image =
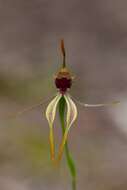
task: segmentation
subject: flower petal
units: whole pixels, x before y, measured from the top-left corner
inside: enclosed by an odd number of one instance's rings
[[[59,93],[49,104],[46,110],[46,117],[48,121],[50,129],[49,137],[50,147],[51,160],[54,161],[55,159],[55,152],[54,141],[53,128],[53,124],[55,117],[57,105],[62,95]]]
[[[66,125],[66,129],[68,129],[68,131],[76,119],[77,117],[77,108],[75,104],[70,97],[68,93],[67,95],[64,95],[67,105],[67,112]]]
[[[46,117],[48,121],[49,125],[50,128],[51,126],[52,128],[53,124],[55,117],[57,105],[62,95],[59,93],[58,93],[56,97],[50,102],[46,110]]]

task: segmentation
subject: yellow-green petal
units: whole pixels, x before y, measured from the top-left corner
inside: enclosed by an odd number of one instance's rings
[[[60,99],[62,95],[59,93],[58,93],[54,99],[50,102],[46,110],[46,117],[48,121],[49,125],[49,127],[52,127],[53,126],[54,118],[55,120],[56,110],[57,106]]]
[[[60,92],[49,104],[46,110],[46,117],[48,121],[50,129],[49,137],[50,149],[51,160],[54,161],[55,159],[55,152],[54,139],[53,128],[53,124],[55,117],[56,113],[56,109],[59,101],[61,97],[61,96]]]
[[[66,129],[68,129],[69,130],[72,125],[73,124],[77,117],[77,108],[75,104],[69,95],[70,94],[65,94],[67,95],[64,95],[67,105],[67,110],[66,125]]]

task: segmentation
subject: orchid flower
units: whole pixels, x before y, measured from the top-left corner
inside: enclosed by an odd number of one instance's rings
[[[65,60],[65,52],[64,43],[62,39],[61,44],[61,48],[63,56],[63,65],[59,72],[57,74],[55,78],[55,82],[56,86],[59,90],[59,91],[56,96],[49,104],[46,110],[46,117],[48,121],[50,130],[50,134],[49,137],[50,143],[51,159],[54,160],[55,160],[55,156],[54,149],[55,151],[54,145],[53,128],[54,120],[55,118],[57,105],[58,105],[61,98],[64,97],[64,98],[66,102],[67,109],[66,118],[66,127],[65,132],[63,137],[62,142],[60,146],[58,156],[58,160],[60,160],[61,159],[65,143],[66,143],[67,138],[69,130],[72,125],[76,119],[77,117],[77,109],[75,104],[67,91],[71,86],[72,82],[72,78],[73,78],[70,73],[66,67]]]
[[[72,190],[76,190],[76,168],[73,160],[69,150],[67,142],[68,134],[69,131],[71,127],[75,121],[77,117],[77,108],[75,102],[79,103],[81,106],[88,107],[100,107],[112,105],[115,105],[119,103],[119,101],[115,101],[110,103],[104,104],[89,104],[83,103],[79,101],[75,98],[71,96],[68,92],[72,85],[73,80],[74,78],[66,66],[66,61],[65,59],[66,57],[64,45],[64,41],[62,39],[61,41],[61,50],[63,57],[63,62],[62,66],[55,76],[55,83],[56,87],[58,90],[57,94],[55,96],[48,105],[46,109],[46,116],[49,126],[49,134],[50,150],[51,160],[56,162],[57,163],[61,160],[64,148],[65,146],[65,153],[68,165],[72,179]],[[60,146],[59,148],[57,157],[55,159],[55,151],[54,138],[53,127],[57,109],[57,108],[59,104],[59,113],[63,135]],[[48,102],[47,101],[43,100],[39,103],[34,105],[19,112],[15,115],[12,115],[8,118],[16,117],[24,113],[25,112],[37,107],[43,105],[44,102]],[[66,108],[66,118],[64,114]]]
[[[51,156],[51,160],[55,161],[55,150],[54,141],[53,126],[55,118],[57,107],[61,99],[64,98],[66,105],[66,114],[65,129],[62,141],[59,148],[57,160],[60,161],[62,157],[62,155],[66,141],[67,141],[68,133],[71,127],[75,121],[77,117],[77,108],[75,103],[73,102],[75,101],[81,105],[85,107],[100,107],[105,106],[114,105],[119,103],[119,101],[115,101],[110,103],[104,104],[89,104],[83,103],[79,101],[70,95],[68,91],[71,88],[74,77],[70,72],[66,66],[66,59],[65,61],[66,56],[64,44],[64,42],[65,41],[61,40],[61,50],[63,57],[63,61],[62,66],[55,76],[55,84],[58,91],[55,97],[51,101],[47,107],[46,112],[46,117],[49,125],[50,133],[49,131],[50,150]],[[15,115],[15,114],[10,116],[9,118],[16,117],[24,113],[25,112],[42,105],[44,105],[42,104],[48,100],[40,101],[40,103],[34,105],[19,112]]]
[[[68,89],[70,89],[72,84],[73,78],[74,78],[70,73],[66,66],[65,57],[66,53],[65,55],[64,41],[62,39],[61,42],[61,49],[63,57],[63,62],[62,67],[58,72],[55,77],[55,84],[58,90],[58,92],[54,99],[50,102],[46,110],[46,118],[47,118],[50,130],[49,141],[50,139],[50,146],[51,158],[54,162],[55,158],[55,150],[54,143],[53,126],[57,107],[62,97],[63,98],[65,99],[67,111],[66,112],[66,124],[65,131],[63,137],[58,153],[58,161],[61,159],[64,148],[64,146],[67,140],[69,130],[75,121],[77,117],[77,108],[74,102],[68,92]],[[78,103],[86,107],[99,107],[112,104],[117,104],[118,102],[119,101],[115,101],[109,104],[85,104],[80,102],[76,100]]]

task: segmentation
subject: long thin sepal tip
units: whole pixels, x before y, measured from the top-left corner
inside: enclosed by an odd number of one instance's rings
[[[55,151],[54,142],[54,138],[52,128],[50,130],[49,140],[50,144],[50,156],[52,161],[56,160],[55,159]]]
[[[59,163],[62,158],[63,153],[65,144],[67,140],[68,132],[69,131],[65,131],[62,142],[60,146],[58,154],[57,163]]]
[[[64,41],[65,40],[61,39],[61,50],[64,57],[65,57],[65,52]]]

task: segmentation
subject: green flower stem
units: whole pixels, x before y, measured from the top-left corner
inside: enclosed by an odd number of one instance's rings
[[[69,150],[68,144],[66,141],[65,146],[65,153],[68,166],[72,179],[72,190],[76,190],[76,170],[75,165]],[[59,102],[59,113],[60,119],[62,130],[63,136],[65,132],[65,114],[66,102],[64,97],[62,95],[62,97]]]

